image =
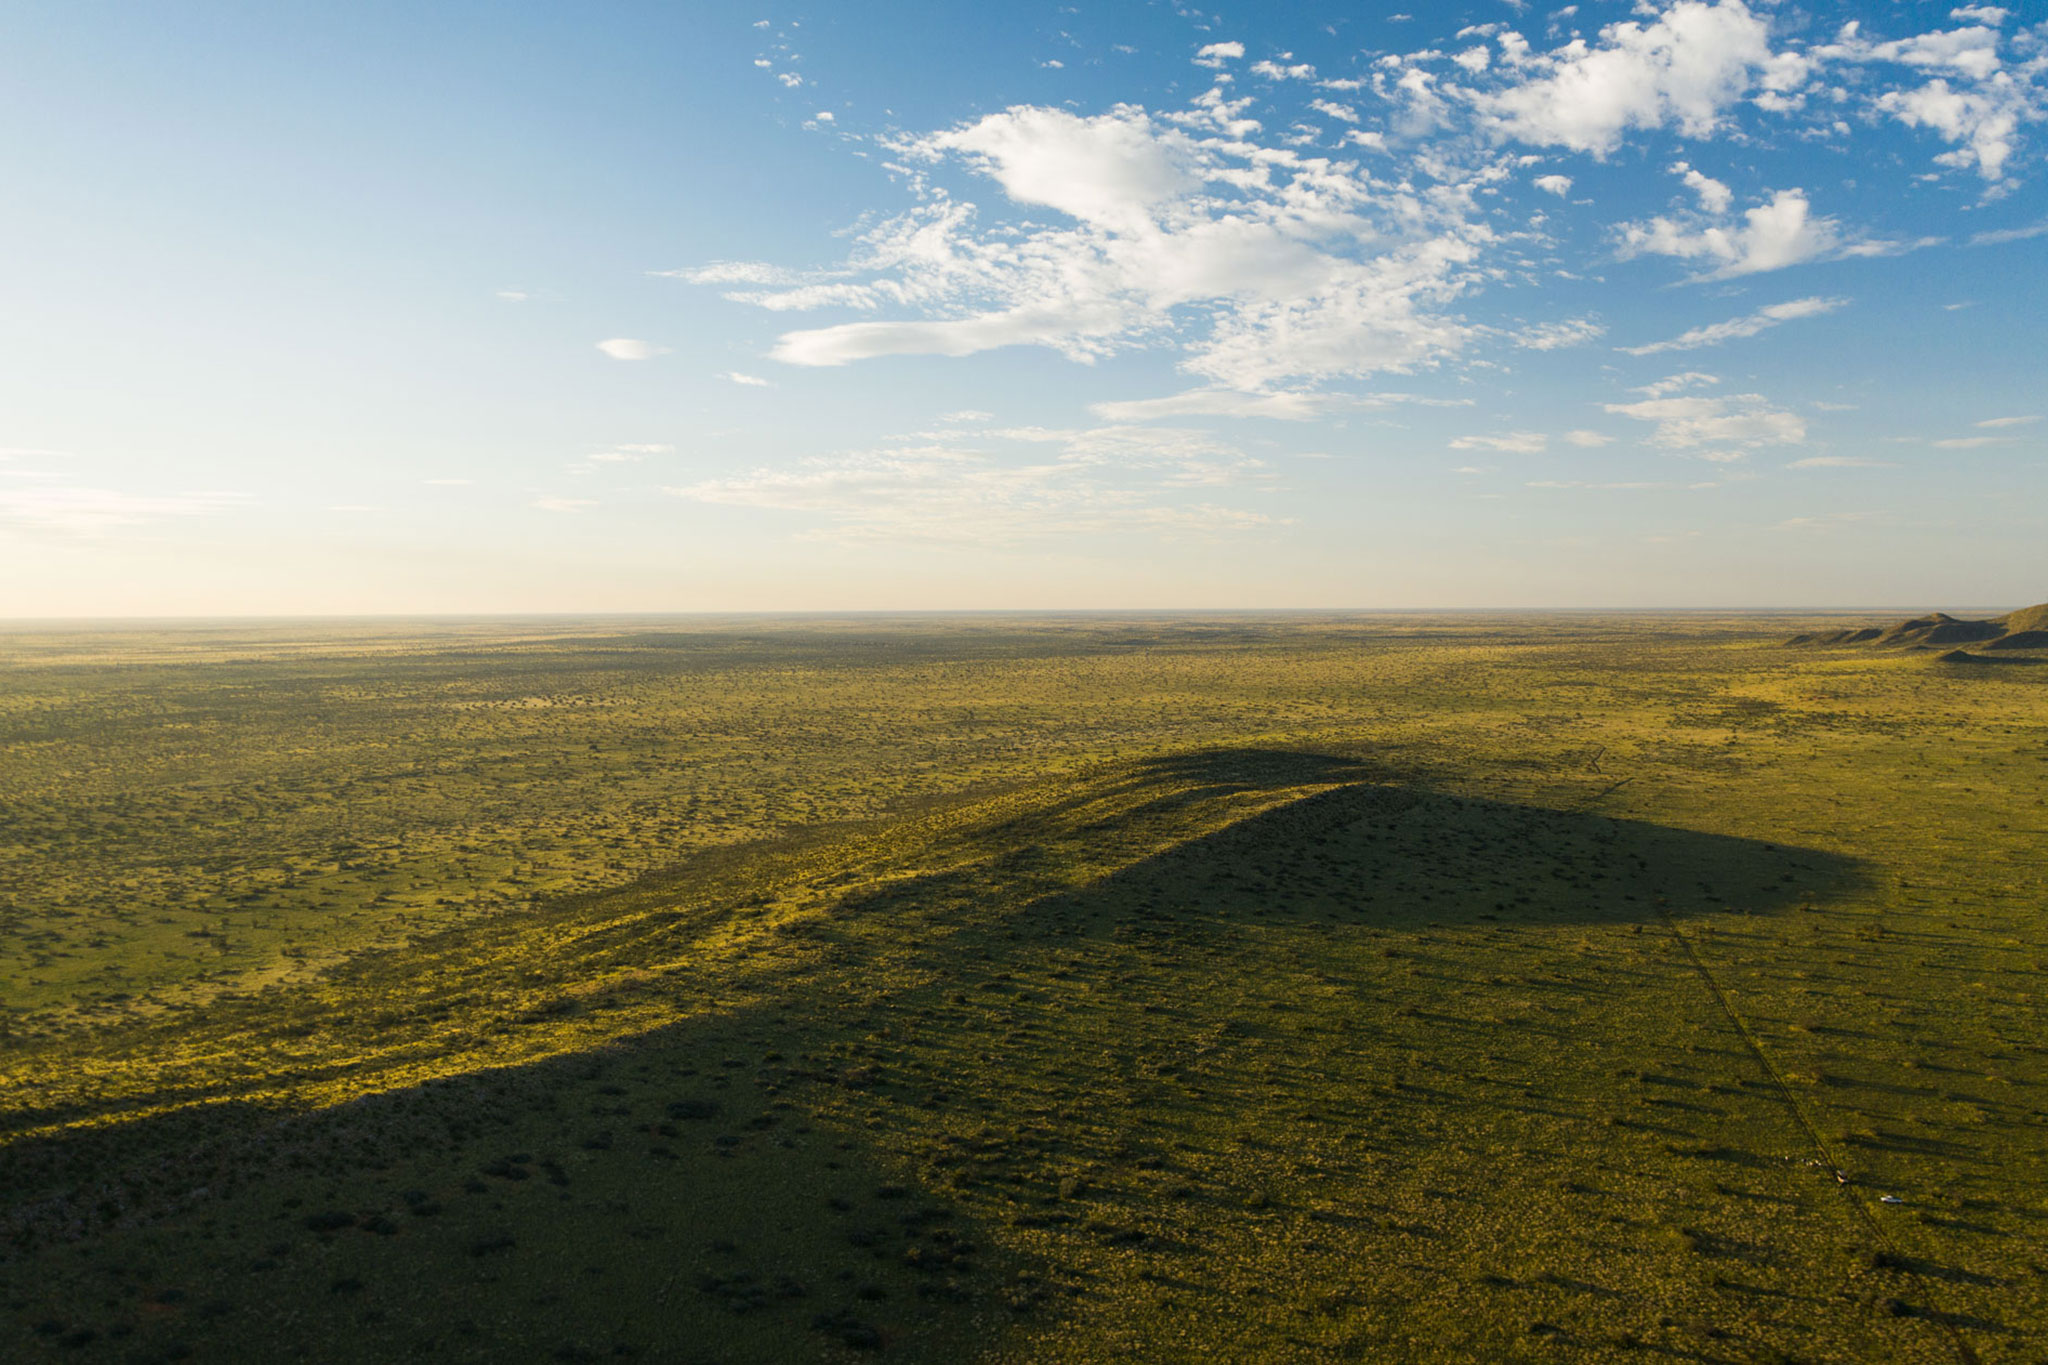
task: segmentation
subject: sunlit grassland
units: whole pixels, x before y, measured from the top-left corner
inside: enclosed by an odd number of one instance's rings
[[[175,657],[131,637],[67,659],[51,637],[23,643],[7,677],[8,938],[0,1353],[28,1358],[250,1358],[1051,1359],[2037,1359],[2048,1323],[2048,1057],[2039,1012],[2048,876],[2048,692],[2030,667],[1960,673],[1925,657],[1778,650],[1786,624],[1700,619],[1079,619],[747,625],[294,643],[244,635]]]

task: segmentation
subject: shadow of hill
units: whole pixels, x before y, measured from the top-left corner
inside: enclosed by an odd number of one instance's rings
[[[1816,899],[1833,899],[1862,889],[1867,879],[1856,861],[1826,852],[1602,816],[1440,794],[1422,788],[1353,783],[1258,814],[1206,837],[1119,870],[1082,894],[1096,911],[1217,918],[1277,916],[1399,928],[1477,920],[1603,923],[1735,910],[1760,914]],[[1058,907],[1042,904],[1031,913],[1058,913]]]
[[[211,1090],[222,1102],[0,1147],[11,1243],[0,1254],[10,1345],[73,1343],[74,1358],[395,1358],[671,1358],[830,1359],[885,1346],[910,1359],[970,1359],[1058,1318],[1071,1296],[1104,1295],[1142,1254],[1148,1275],[1228,1299],[1258,1257],[1202,1250],[1258,1242],[1267,1203],[1246,1204],[1246,1163],[1334,1106],[1401,1106],[1407,1127],[1376,1138],[1389,1152],[1430,1153],[1450,1112],[1560,1125],[1573,1142],[1610,1145],[1637,1132],[1733,1152],[1728,1135],[1674,1103],[1631,1129],[1602,1128],[1559,1095],[1487,1093],[1443,1043],[1494,1030],[1492,1067],[1538,1075],[1570,1020],[1537,1013],[1501,1035],[1489,996],[1617,1001],[1631,978],[1525,967],[1504,987],[1507,948],[1430,931],[1617,925],[1675,915],[1769,911],[1855,889],[1856,866],[1810,850],[1433,792],[1352,757],[1233,749],[1158,759],[922,825],[902,838],[804,846],[796,863],[726,858],[693,903],[681,875],[359,965],[313,996],[254,1001],[186,1027],[199,1054],[264,1059],[385,1092],[293,1116],[237,1078]],[[1305,1001],[1386,1041],[1397,1075],[1377,1052],[1308,1053],[1272,1012]],[[1199,1040],[1241,1069],[1182,1091],[1174,1066]],[[487,1070],[475,1038],[529,1036],[555,1054]],[[1359,1229],[1443,1241],[1417,1212],[1379,1208]],[[437,1045],[447,1075],[407,1081]],[[1212,1152],[1219,1114],[1245,1131]]]
[[[818,1020],[749,1008],[677,1025],[581,1054],[447,1078],[303,1114],[232,1102],[16,1144],[0,1152],[0,1190],[14,1226],[0,1249],[0,1357],[25,1360],[59,1346],[64,1359],[571,1360],[626,1359],[768,1362],[865,1358],[881,1348],[914,1359],[963,1360],[1000,1343],[1010,1322],[1027,1323],[1059,1289],[867,1132],[817,1112],[819,1041]],[[1007,1144],[963,1134],[960,1147],[988,1160]]]

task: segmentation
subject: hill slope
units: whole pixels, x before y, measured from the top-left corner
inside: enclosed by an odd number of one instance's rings
[[[1983,620],[1961,619],[1939,611],[1895,623],[1890,627],[1864,626],[1828,632],[1810,632],[1794,635],[1784,643],[1793,646],[1833,646],[1859,644],[1920,649],[1974,645],[1996,650],[2048,649],[2048,603]]]

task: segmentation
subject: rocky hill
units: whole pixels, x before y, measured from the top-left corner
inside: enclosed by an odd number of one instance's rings
[[[1918,649],[1948,647],[1950,657],[1977,658],[1965,645],[1993,651],[2048,650],[2048,604],[2041,604],[1983,620],[1963,619],[1939,611],[1908,619],[1887,627],[1866,626],[1827,632],[1809,632],[1792,636],[1786,643],[1792,646],[1866,645]]]

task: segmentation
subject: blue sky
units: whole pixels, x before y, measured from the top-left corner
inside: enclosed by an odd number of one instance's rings
[[[2047,598],[2048,25],[2038,10],[1949,5],[1485,4],[1387,12],[1352,5],[1204,10],[1178,4],[494,5],[0,5],[0,616],[871,608],[2001,605]]]

